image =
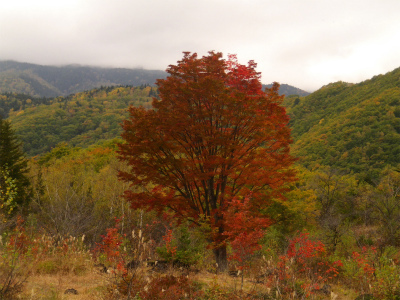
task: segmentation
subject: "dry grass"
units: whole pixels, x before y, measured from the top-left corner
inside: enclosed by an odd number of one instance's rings
[[[26,300],[30,299],[35,300],[59,300],[63,299],[86,300],[106,299],[105,292],[112,279],[112,275],[102,274],[95,268],[92,270],[82,275],[68,274],[62,274],[34,275],[29,278],[22,293],[19,298]],[[241,294],[241,277],[233,277],[226,274],[213,274],[206,271],[202,271],[196,274],[192,273],[188,275],[192,280],[197,282],[208,288],[217,286],[222,290],[227,291],[233,294]],[[268,293],[270,290],[262,283],[256,283],[254,279],[245,277],[243,287],[243,294],[260,293]],[[335,300],[349,300],[355,299],[358,295],[353,291],[349,290],[337,285],[332,285],[332,289],[336,295]],[[78,290],[78,295],[68,294],[64,294],[64,291],[71,288]],[[319,295],[310,299],[332,299],[330,295],[326,296]],[[175,276],[179,276],[180,271],[175,269],[166,272]]]
[[[107,278],[96,270],[93,270],[83,275],[65,274],[34,275],[29,278],[20,297],[22,299],[50,299],[72,299],[81,300],[102,299],[102,291],[107,285]],[[78,291],[78,295],[70,294],[64,294],[65,290],[73,288]]]
[[[208,286],[212,286],[214,284],[218,284],[222,288],[233,293],[240,291],[241,287],[241,277],[233,277],[226,274],[221,274],[217,275],[206,272],[201,272],[201,273],[194,275],[193,279],[199,282],[203,283]],[[322,296],[324,295],[315,295],[314,298],[309,299],[324,299],[347,300],[354,300],[360,294],[352,290],[351,290],[339,285],[331,285],[333,293],[332,295]],[[264,294],[272,292],[264,283],[257,283],[254,278],[245,277],[244,279],[243,290],[244,294],[251,294],[255,292]]]
[[[38,274],[29,277],[28,281],[25,285],[23,293],[20,296],[21,299],[30,299],[34,300],[45,299],[73,299],[80,300],[105,299],[103,293],[113,279],[112,275],[100,273],[96,268],[83,275],[76,275],[72,273],[68,274],[48,274],[44,275]],[[229,276],[228,274],[220,274],[216,275],[205,271],[198,273],[189,273],[188,275],[191,279],[208,287],[217,286],[224,290],[232,292],[239,292],[241,288],[241,278]],[[243,292],[248,293],[254,291],[267,293],[268,289],[263,284],[255,283],[253,279],[249,278],[244,278]],[[176,269],[169,269],[166,274],[178,276],[183,272]],[[64,294],[64,291],[71,288],[78,290],[78,295]],[[146,269],[147,272],[150,276],[153,272]]]

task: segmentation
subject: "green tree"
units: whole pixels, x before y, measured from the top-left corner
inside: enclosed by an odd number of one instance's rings
[[[379,227],[378,231],[379,233],[379,238],[381,245],[385,245],[400,246],[400,205],[399,207],[400,199],[400,173],[397,171],[393,171],[388,168],[382,174],[383,176],[375,189],[366,194],[368,201],[368,207],[372,215],[372,219]]]
[[[17,193],[14,198],[15,203],[20,207],[27,204],[31,195],[31,187],[29,178],[27,177],[28,167],[28,163],[22,150],[21,144],[18,140],[13,131],[9,122],[0,118],[0,171],[0,185],[2,190],[2,194],[6,195],[7,182],[8,178],[12,179],[15,185],[15,189]]]

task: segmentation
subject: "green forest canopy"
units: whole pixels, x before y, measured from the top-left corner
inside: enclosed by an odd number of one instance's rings
[[[294,141],[292,149],[294,155],[300,157],[299,163],[311,169],[326,165],[367,176],[373,176],[387,165],[397,167],[400,163],[400,68],[383,75],[376,76],[369,80],[356,84],[341,82],[332,83],[305,97],[293,95],[286,97],[284,103],[291,117],[290,124]],[[65,97],[49,98],[37,98],[21,94],[6,93],[0,95],[0,115],[10,120],[14,129],[23,142],[25,151],[30,156],[40,155],[47,152],[61,142],[66,142],[75,147],[84,147],[117,137],[121,134],[120,122],[127,117],[126,109],[129,105],[150,107],[152,97],[157,95],[157,88],[146,85],[137,87],[127,86],[103,87]]]

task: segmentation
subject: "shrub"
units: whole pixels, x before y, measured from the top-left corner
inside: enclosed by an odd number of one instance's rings
[[[290,241],[287,254],[279,256],[275,269],[269,275],[267,285],[273,290],[277,296],[281,297],[289,295],[302,295],[307,298],[316,292],[329,282],[334,281],[337,276],[341,273],[343,264],[340,260],[332,261],[328,257],[325,245],[320,241],[311,239],[308,233],[302,233]]]
[[[31,247],[32,242],[26,234],[24,226],[24,220],[20,217],[18,217],[16,226],[4,243],[0,243],[0,299],[10,299],[16,296],[21,290],[29,275],[29,271],[36,259]]]
[[[375,247],[367,247],[365,246],[361,248],[361,251],[354,251],[349,259],[343,261],[344,275],[349,282],[351,287],[363,293],[370,293],[371,289],[370,283],[375,280],[375,265],[374,261],[376,260],[377,256],[377,251]]]
[[[176,265],[189,267],[197,263],[197,261],[201,258],[199,245],[196,245],[192,239],[191,235],[187,226],[183,225],[178,227],[175,238],[171,229],[167,230],[166,234],[164,237],[165,245],[157,248],[157,252],[160,256],[162,258]]]
[[[124,236],[119,233],[119,228],[118,228],[120,220],[116,218],[115,221],[116,222],[115,227],[107,229],[107,234],[102,236],[102,242],[97,244],[94,252],[99,260],[103,263],[106,263],[108,267],[113,268],[113,272],[121,274],[126,277],[127,271],[125,265],[127,261],[127,256],[123,248]]]

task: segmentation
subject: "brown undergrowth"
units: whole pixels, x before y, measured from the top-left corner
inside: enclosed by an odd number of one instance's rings
[[[335,290],[334,296],[317,292],[313,296],[305,297],[297,296],[277,297],[276,291],[268,287],[265,283],[252,276],[245,276],[243,287],[241,287],[241,278],[224,273],[218,275],[205,271],[196,273],[170,267],[162,272],[156,272],[147,267],[142,267],[129,274],[124,281],[121,277],[119,283],[115,285],[115,276],[111,273],[101,273],[99,268],[93,267],[93,269],[82,275],[71,274],[37,274],[30,277],[18,299],[100,299],[144,299],[165,299],[169,300],[180,299],[193,299],[200,300],[213,299],[217,300],[240,299],[334,299],[338,300],[353,299],[357,298],[357,292],[345,289],[339,285],[332,285],[331,289]],[[134,276],[130,296],[127,291],[127,285],[132,275]],[[75,289],[79,294],[64,294],[67,289]]]
[[[299,233],[289,241],[285,251],[278,252],[267,246],[240,262],[231,259],[229,272],[218,273],[212,259],[212,249],[204,250],[194,265],[181,264],[177,257],[183,258],[196,250],[181,245],[186,239],[187,231],[183,231],[179,241],[175,244],[172,235],[167,248],[161,252],[167,259],[162,260],[158,257],[147,258],[156,254],[154,248],[141,230],[132,233],[130,238],[120,234],[117,227],[109,229],[94,251],[87,248],[84,243],[84,238],[38,235],[28,235],[25,231],[21,219],[16,227],[1,244],[0,251],[1,258],[0,267],[1,299],[133,299],[137,300],[154,299],[179,300],[184,299],[202,300],[303,299],[355,299],[360,295],[370,295],[368,299],[398,299],[398,291],[400,270],[399,261],[400,253],[396,247],[386,247],[382,251],[372,246],[354,246],[341,249],[335,254],[328,252],[326,246],[314,236],[305,232]]]

